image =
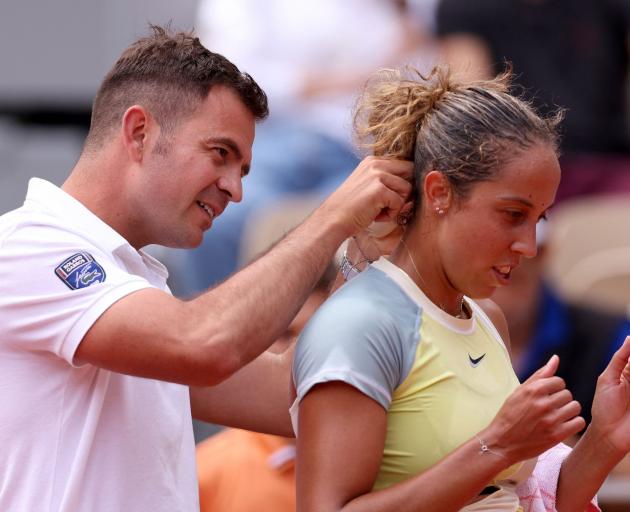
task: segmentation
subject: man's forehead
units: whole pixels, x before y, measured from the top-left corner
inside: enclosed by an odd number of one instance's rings
[[[251,117],[252,121],[255,121],[254,115],[244,102],[239,93],[229,86],[217,85],[210,89],[208,94],[203,101],[202,105],[213,111],[223,111],[238,112]]]
[[[215,87],[211,91],[198,110],[195,123],[202,131],[204,140],[222,140],[236,146],[244,158],[251,159],[251,153],[255,132],[255,119],[253,115],[235,92],[225,87]]]

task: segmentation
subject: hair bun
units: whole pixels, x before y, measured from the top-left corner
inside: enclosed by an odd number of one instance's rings
[[[360,146],[369,149],[375,156],[387,156],[412,160],[417,132],[425,118],[454,86],[448,68],[440,66],[435,66],[427,76],[411,66],[396,70],[382,70],[369,80],[357,105],[354,118],[355,133]]]

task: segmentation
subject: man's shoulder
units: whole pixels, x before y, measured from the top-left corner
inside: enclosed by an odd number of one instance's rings
[[[5,240],[23,228],[25,220],[25,216],[22,208],[19,208],[0,215],[0,248]]]
[[[17,209],[0,217],[0,265],[1,287],[9,289],[39,289],[50,281],[50,276],[56,276],[62,279],[71,274],[69,267],[97,269],[105,257],[102,251],[86,238],[69,226],[65,226],[61,220],[44,215],[27,212]],[[52,282],[56,284],[60,281],[56,277]]]
[[[4,215],[0,219],[0,262],[5,263],[11,261],[17,264],[38,259],[57,258],[74,249],[88,250],[95,247],[88,239],[64,224],[59,220],[51,217],[27,215],[17,210]]]

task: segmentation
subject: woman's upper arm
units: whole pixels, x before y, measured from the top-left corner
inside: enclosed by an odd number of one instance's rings
[[[339,511],[352,499],[371,491],[381,462],[386,432],[386,411],[381,405],[353,387],[340,381],[335,381],[316,385],[301,400],[299,408],[297,485],[298,509],[303,512],[316,511]]]

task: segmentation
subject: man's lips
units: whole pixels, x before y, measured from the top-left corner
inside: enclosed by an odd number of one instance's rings
[[[213,220],[217,215],[214,209],[210,206],[203,202],[199,201],[197,201],[197,205],[203,209],[210,218],[210,220]]]

